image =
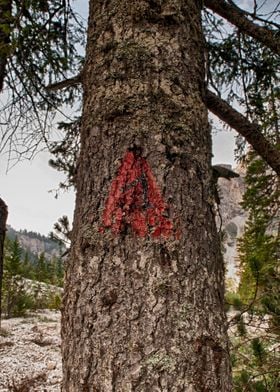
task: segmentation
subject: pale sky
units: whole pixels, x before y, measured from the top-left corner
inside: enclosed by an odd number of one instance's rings
[[[73,192],[61,193],[57,199],[54,196],[50,191],[58,188],[59,182],[64,180],[64,175],[49,167],[48,162],[50,157],[47,152],[38,153],[32,161],[24,161],[19,163],[7,172],[7,156],[0,156],[0,197],[8,204],[9,212],[8,223],[16,229],[25,229],[35,231],[46,235],[52,230],[53,225],[61,215],[67,215],[71,218],[73,213],[75,196]],[[223,130],[218,132],[214,132],[213,139],[213,150],[214,154],[213,163],[221,163],[234,164],[234,142],[235,132],[227,130]],[[88,0],[75,0],[77,11],[86,19],[87,12]],[[222,124],[219,123],[215,125],[222,130]],[[247,5],[251,2],[247,0],[242,3]]]

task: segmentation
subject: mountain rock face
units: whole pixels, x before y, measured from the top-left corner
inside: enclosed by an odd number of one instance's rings
[[[218,215],[217,220],[218,228],[220,225],[224,233],[224,242],[223,246],[225,263],[227,271],[227,284],[230,290],[236,290],[240,281],[237,243],[239,236],[240,238],[243,234],[247,217],[247,214],[241,206],[242,197],[245,191],[245,171],[243,167],[239,166],[233,170],[240,175],[238,178],[233,178],[230,180],[220,178],[218,182],[218,189],[221,202],[219,208],[220,212]],[[227,165],[227,168],[231,169],[231,165]]]
[[[18,231],[9,226],[8,225],[7,237],[13,240],[17,237],[18,240],[23,250],[27,252],[31,259],[37,258],[41,253],[44,253],[46,259],[50,260],[55,257],[58,257],[64,252],[65,248],[60,246],[58,243],[45,236],[38,233],[33,232],[29,232],[26,230],[22,230]]]

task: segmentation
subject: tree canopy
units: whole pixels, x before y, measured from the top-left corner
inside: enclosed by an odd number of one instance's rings
[[[0,59],[0,88],[3,92],[0,114],[0,124],[1,152],[5,149],[14,153],[19,156],[32,156],[42,141],[49,145],[49,133],[56,115],[63,120],[68,118],[63,109],[64,105],[74,105],[74,99],[80,94],[71,88],[61,94],[58,90],[55,94],[47,89],[48,85],[77,73],[81,67],[82,58],[78,51],[84,44],[85,34],[81,18],[73,10],[69,1],[65,0],[45,1],[26,0],[22,1],[12,0],[13,1],[1,0],[0,7]]]

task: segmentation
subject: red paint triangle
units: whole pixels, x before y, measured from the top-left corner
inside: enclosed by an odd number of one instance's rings
[[[174,232],[172,221],[164,216],[167,206],[162,197],[150,167],[145,159],[139,153],[132,151],[127,151],[123,159],[117,174],[111,185],[109,195],[106,201],[102,219],[103,226],[100,231],[104,231],[105,229],[109,229],[115,234],[119,234],[124,231],[127,226],[130,226],[134,233],[141,237],[151,236],[154,237],[170,237]]]

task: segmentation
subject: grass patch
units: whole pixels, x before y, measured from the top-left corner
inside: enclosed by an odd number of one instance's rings
[[[30,341],[32,342],[39,346],[44,347],[48,346],[53,345],[53,341],[52,340],[37,338],[33,339]]]
[[[11,335],[11,333],[6,329],[1,327],[0,330],[0,336],[3,337],[7,337]]]
[[[39,322],[48,323],[52,323],[57,322],[57,320],[50,318],[46,316],[39,316],[38,319]]]

